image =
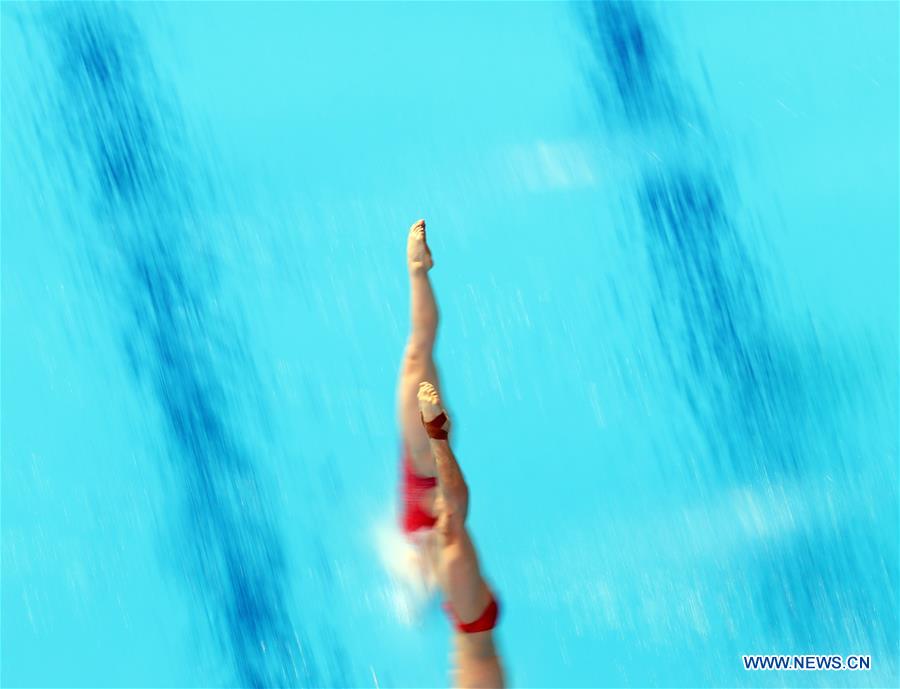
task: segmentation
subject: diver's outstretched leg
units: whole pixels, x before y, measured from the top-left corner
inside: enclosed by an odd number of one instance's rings
[[[406,533],[425,532],[434,525],[433,507],[436,471],[427,436],[421,424],[416,396],[419,382],[425,379],[437,381],[437,372],[433,357],[438,323],[438,311],[428,272],[434,264],[426,240],[424,220],[419,220],[410,227],[407,242],[407,262],[410,284],[410,333],[403,356],[398,387],[398,415],[403,447],[401,486],[402,504],[401,526]]]
[[[446,598],[445,606],[455,628],[454,641],[456,662],[453,685],[460,687],[503,687],[505,682],[501,663],[494,644],[492,631],[498,619],[499,610],[496,598],[482,576],[475,547],[466,527],[469,493],[464,477],[449,444],[449,421],[436,388],[430,382],[421,382],[417,395],[422,423],[427,433],[437,469],[438,495],[435,502],[438,518],[438,577]]]

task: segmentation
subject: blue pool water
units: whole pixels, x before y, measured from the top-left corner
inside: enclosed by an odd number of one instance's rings
[[[898,12],[897,3],[469,4],[5,4],[2,13],[2,682],[3,686],[445,686],[450,632],[436,601],[421,601],[394,572],[397,451],[394,386],[407,326],[405,231],[417,217],[427,217],[442,319],[438,357],[472,499],[471,528],[504,611],[497,635],[512,684],[522,686],[897,686],[900,682],[898,451]],[[747,673],[740,660],[743,653],[871,654],[870,672]]]

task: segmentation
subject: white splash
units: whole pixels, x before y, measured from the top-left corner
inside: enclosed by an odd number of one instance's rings
[[[385,518],[375,522],[373,528],[374,544],[384,568],[389,575],[391,583],[389,594],[390,603],[398,620],[403,624],[411,626],[420,624],[427,608],[437,590],[436,576],[428,553],[433,547],[433,533],[429,532],[414,534],[413,540],[409,540],[400,532],[393,519]]]

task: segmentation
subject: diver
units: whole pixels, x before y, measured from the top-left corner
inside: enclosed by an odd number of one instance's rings
[[[401,527],[422,554],[422,560],[433,574],[445,597],[444,607],[455,629],[453,684],[457,687],[504,687],[504,675],[492,632],[498,621],[499,609],[495,595],[482,576],[475,547],[466,526],[469,491],[450,444],[450,421],[438,389],[439,381],[433,355],[438,323],[438,310],[428,274],[434,263],[426,241],[425,220],[419,220],[410,229],[407,246],[411,301],[411,331],[403,357],[398,394],[398,410],[403,446],[401,486],[402,490]]]

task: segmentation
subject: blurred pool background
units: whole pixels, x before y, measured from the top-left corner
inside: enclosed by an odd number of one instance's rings
[[[523,686],[897,686],[900,669],[898,597],[898,10],[897,3],[470,4],[5,4],[2,8],[2,680],[3,686],[445,686],[449,630],[436,602],[416,611],[378,552],[395,518],[398,437],[394,413],[396,372],[407,326],[405,231],[417,217],[427,217],[442,319],[438,355],[473,501],[471,523],[485,566],[505,605],[499,636],[512,684]],[[871,653],[869,673],[746,673],[743,653]]]

